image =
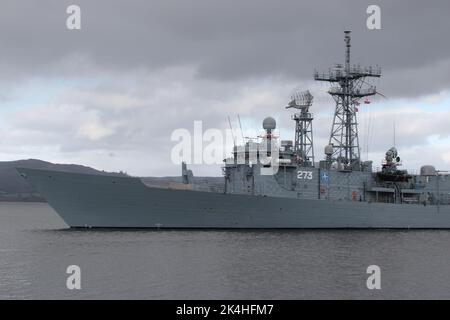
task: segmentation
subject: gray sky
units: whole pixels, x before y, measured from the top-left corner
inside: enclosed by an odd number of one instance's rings
[[[331,98],[326,95],[327,86],[311,82],[314,69],[327,71],[334,63],[343,62],[344,51],[343,30],[352,29],[352,61],[364,65],[381,65],[384,77],[375,84],[388,99],[376,98],[370,106],[360,112],[360,143],[366,153],[369,144],[369,156],[377,164],[393,142],[393,122],[396,126],[398,146],[407,166],[416,170],[422,162],[435,164],[442,169],[450,167],[449,117],[450,83],[449,1],[305,1],[221,0],[137,1],[97,0],[57,1],[3,0],[0,13],[0,135],[0,157],[6,160],[34,157],[50,161],[79,163],[109,170],[121,170],[140,175],[158,175],[179,174],[179,168],[170,163],[171,133],[176,128],[192,129],[194,120],[203,120],[205,127],[227,129],[226,116],[240,114],[245,128],[257,128],[265,116],[274,114],[280,125],[281,133],[292,139],[293,127],[284,106],[295,88],[310,89],[314,95],[316,157],[320,158],[330,130],[333,105]],[[382,30],[368,30],[366,8],[370,3],[381,6]],[[66,7],[74,3],[81,7],[81,30],[66,29]],[[221,174],[217,167],[195,168],[197,174]]]

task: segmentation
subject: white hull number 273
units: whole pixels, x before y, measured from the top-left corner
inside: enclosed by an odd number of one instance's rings
[[[297,175],[297,179],[305,179],[312,180],[313,178],[313,172],[311,171],[300,171],[302,170],[298,171]]]

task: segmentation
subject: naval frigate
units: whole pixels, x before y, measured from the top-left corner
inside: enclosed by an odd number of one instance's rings
[[[119,177],[17,168],[20,175],[31,183],[70,227],[135,228],[450,228],[450,175],[437,170],[431,165],[422,166],[419,174],[412,174],[400,169],[401,160],[395,147],[389,148],[379,170],[373,170],[372,161],[361,161],[358,132],[357,114],[359,104],[368,97],[378,94],[376,87],[370,84],[369,79],[381,77],[381,68],[350,65],[350,31],[345,31],[345,63],[336,65],[326,73],[314,72],[315,80],[328,82],[331,86],[328,92],[335,101],[335,110],[329,142],[324,149],[324,159],[316,162],[314,156],[311,106],[314,96],[308,91],[295,93],[286,108],[296,110],[292,117],[295,122],[295,140],[279,140],[274,133],[276,121],[268,116],[263,122],[264,135],[257,142],[250,140],[240,147],[235,146],[231,157],[224,160],[223,172],[224,182],[222,191],[210,190],[192,184],[193,173],[183,163],[182,170],[183,184],[166,188],[148,186],[138,177]],[[259,153],[253,150],[264,150],[264,157]],[[272,170],[273,174],[267,174],[267,170]]]

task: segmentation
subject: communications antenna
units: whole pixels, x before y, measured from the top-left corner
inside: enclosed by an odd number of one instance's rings
[[[233,129],[231,123],[230,117],[228,115],[227,117],[228,121],[232,137],[233,141],[233,146],[236,147],[236,139],[234,135]]]
[[[237,116],[239,124],[241,135],[243,145],[244,143],[245,145],[245,138],[244,138],[242,126],[241,121],[239,114],[237,114]]]

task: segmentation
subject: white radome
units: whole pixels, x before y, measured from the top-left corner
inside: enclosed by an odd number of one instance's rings
[[[263,121],[263,129],[268,130],[274,130],[276,127],[276,120],[274,118],[270,117],[266,117]]]

